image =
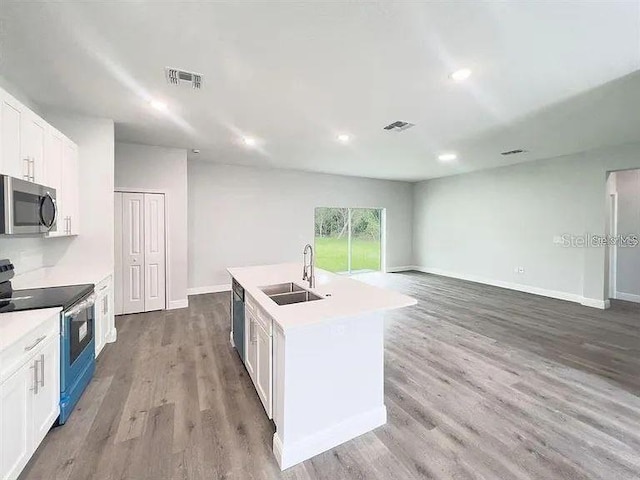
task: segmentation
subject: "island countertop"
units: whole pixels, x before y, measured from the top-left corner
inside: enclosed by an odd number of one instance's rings
[[[289,329],[337,318],[351,317],[374,312],[397,309],[417,304],[415,299],[391,290],[379,288],[345,276],[339,275],[317,268],[315,270],[315,287],[310,289],[307,282],[301,280],[303,268],[302,263],[281,264],[247,267],[227,268],[229,273],[245,290],[275,321],[285,331]],[[278,305],[259,288],[287,282],[292,282],[323,297],[319,300],[287,305]]]

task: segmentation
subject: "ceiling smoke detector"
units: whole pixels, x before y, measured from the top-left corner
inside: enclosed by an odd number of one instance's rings
[[[501,152],[501,155],[505,156],[519,154],[523,153],[527,153],[527,150],[521,149],[515,149],[509,151]]]
[[[410,128],[414,126],[414,124],[408,122],[400,121],[396,121],[384,127],[384,130],[390,131],[401,132]]]
[[[202,85],[202,75],[194,72],[190,72],[170,67],[165,67],[165,73],[166,79],[169,84],[179,86],[185,84],[192,86],[193,89],[201,89]]]

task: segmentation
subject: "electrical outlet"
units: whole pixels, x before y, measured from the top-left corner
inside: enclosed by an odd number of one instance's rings
[[[520,274],[524,274],[525,272],[525,268],[521,266],[522,267],[518,267],[518,273]]]

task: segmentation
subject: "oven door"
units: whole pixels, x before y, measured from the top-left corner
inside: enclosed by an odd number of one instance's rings
[[[6,234],[38,234],[56,230],[57,210],[55,189],[7,176],[2,176],[3,226],[1,233]]]
[[[75,381],[95,358],[95,341],[94,337],[95,325],[95,296],[91,295],[69,310],[64,312],[62,316],[61,355],[61,391],[66,391]]]

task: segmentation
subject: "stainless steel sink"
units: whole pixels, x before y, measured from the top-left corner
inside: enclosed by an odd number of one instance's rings
[[[297,292],[305,292],[305,289],[292,282],[287,282],[289,283],[284,283],[260,287],[260,290],[264,292],[268,296],[280,294],[290,293]]]
[[[299,303],[313,301],[322,299],[324,298],[311,292],[305,290],[293,292],[270,295],[269,296],[272,300],[279,305],[286,305]]]

